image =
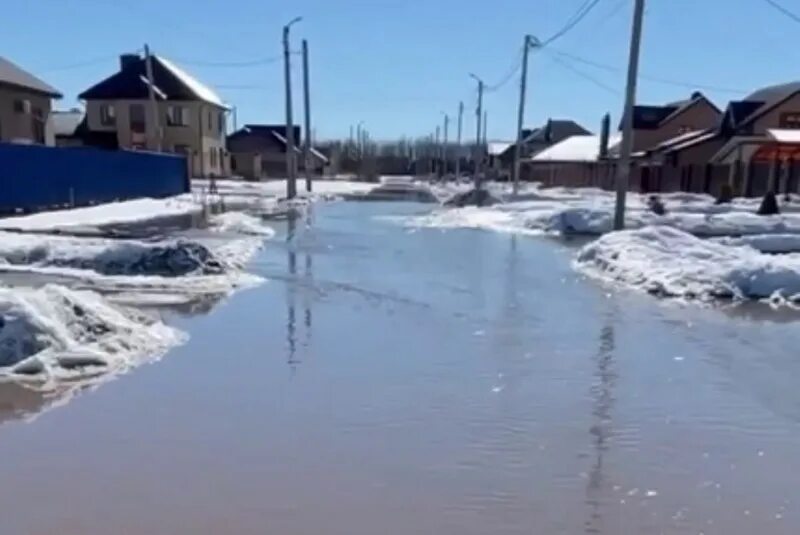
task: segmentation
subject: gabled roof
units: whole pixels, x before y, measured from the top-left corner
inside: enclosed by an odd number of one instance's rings
[[[693,93],[689,99],[669,103],[665,105],[658,106],[646,105],[638,105],[634,107],[633,126],[634,130],[654,130],[701,102],[705,102],[721,113],[714,103],[698,91]]]
[[[63,96],[59,91],[27,71],[1,56],[0,57],[0,85],[3,84],[12,86],[48,96],[54,98],[60,98]]]
[[[491,156],[497,156],[503,154],[507,150],[515,145],[513,142],[497,141],[490,141],[488,144],[488,154]]]
[[[246,136],[249,136],[264,139],[273,139],[279,142],[285,148],[287,144],[286,134],[287,130],[285,125],[269,125],[247,124],[241,128],[228,136],[228,140],[235,139]],[[300,142],[301,136],[301,130],[299,126],[294,126],[295,144],[295,151],[302,154],[302,146]],[[312,146],[310,150],[312,154],[324,162],[328,162],[328,157]]]
[[[600,146],[600,136],[596,135],[576,135],[567,138],[545,149],[534,156],[531,161],[538,163],[559,162],[593,162],[599,160]],[[620,135],[615,134],[610,136],[609,141],[609,146],[613,145],[619,142]]]
[[[165,100],[199,100],[227,110],[227,107],[215,92],[165,58],[152,54],[153,88],[157,98]],[[78,98],[89,100],[144,99],[149,97],[149,83],[146,71],[145,59],[135,55],[125,55],[119,71],[81,93]]]
[[[54,136],[73,136],[84,118],[84,112],[78,108],[66,111],[56,110],[52,112],[51,117]]]
[[[553,139],[558,140],[563,139],[569,136],[580,135],[588,135],[592,133],[573,120],[555,119],[549,119],[545,125],[532,130],[529,136],[523,139],[523,143],[542,142],[551,142]]]

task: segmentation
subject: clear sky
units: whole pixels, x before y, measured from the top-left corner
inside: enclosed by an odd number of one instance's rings
[[[284,118],[281,62],[232,67],[200,64],[250,62],[278,56],[281,51],[281,26],[299,14],[305,19],[293,28],[294,48],[299,49],[302,37],[310,43],[314,126],[318,139],[346,136],[351,125],[363,121],[375,139],[427,135],[440,123],[443,111],[455,116],[459,100],[466,104],[465,135],[474,136],[475,83],[467,77],[472,71],[493,85],[507,77],[519,56],[523,35],[528,32],[544,40],[563,26],[585,0],[296,0],[289,2],[257,0],[0,0],[3,14],[0,53],[60,89],[66,96],[56,107],[74,107],[78,93],[116,70],[118,53],[140,49],[145,42],[211,86],[238,109],[239,122],[281,122]],[[651,81],[655,78],[721,88],[704,91],[720,106],[761,86],[800,78],[800,24],[770,7],[765,0],[648,0],[643,41],[639,102],[656,104],[687,97],[692,88]],[[582,22],[546,50],[532,54],[527,125],[535,125],[550,117],[575,119],[594,131],[607,110],[617,122],[621,108],[633,0],[601,0]],[[519,78],[515,73],[504,86],[486,95],[490,139],[514,138]],[[300,60],[295,56],[295,117],[301,118]],[[554,51],[566,52],[616,69],[602,69],[559,56]],[[784,5],[800,13],[800,0],[780,0]]]

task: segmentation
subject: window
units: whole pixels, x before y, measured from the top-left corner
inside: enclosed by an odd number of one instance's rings
[[[224,169],[224,149],[220,147],[218,150],[219,155],[218,156],[220,170]]]
[[[207,116],[207,120],[208,130],[209,132],[213,132],[213,116],[211,110],[209,110]]]
[[[788,112],[780,114],[780,127],[787,129],[800,129],[800,112]]]
[[[167,126],[188,126],[188,121],[189,114],[187,108],[183,106],[179,106],[169,106],[167,110]]]
[[[16,99],[13,104],[14,112],[20,114],[29,113],[30,107],[30,101],[23,99]]]
[[[116,115],[114,106],[109,104],[104,104],[100,106],[100,119],[101,125],[106,126],[114,126],[116,123]]]
[[[216,167],[216,157],[217,153],[215,149],[210,149],[209,156],[209,160],[211,168],[212,167]]]
[[[225,113],[226,112],[222,111],[218,113],[218,133],[220,134],[224,134],[225,130]]]
[[[191,148],[189,145],[183,144],[176,144],[174,147],[174,152],[178,154],[189,155],[191,154]]]
[[[129,109],[130,117],[130,128],[132,132],[145,134],[146,130],[145,106],[141,104],[131,104]]]

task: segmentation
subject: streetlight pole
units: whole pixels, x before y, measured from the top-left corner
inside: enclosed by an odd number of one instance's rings
[[[291,55],[289,37],[291,26],[302,20],[302,17],[296,17],[286,24],[283,28],[284,67],[285,87],[286,125],[286,157],[287,179],[287,198],[292,200],[296,195],[296,174],[297,170],[296,161],[293,117],[292,110],[291,71],[290,57]]]
[[[444,112],[442,112],[444,116],[443,143],[442,141],[442,159],[443,163],[441,176],[443,177],[447,175],[448,167],[448,143],[449,127],[450,119],[449,115]]]
[[[616,180],[616,202],[614,224],[615,231],[624,229],[625,219],[626,193],[629,185],[631,161],[631,155],[633,147],[633,114],[636,96],[636,91],[644,10],[644,0],[635,0],[634,14],[627,79],[620,158],[618,164]]]

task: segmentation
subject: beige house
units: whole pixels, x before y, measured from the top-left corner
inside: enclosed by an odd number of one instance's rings
[[[52,99],[63,97],[58,91],[41,80],[0,56],[0,142],[33,143],[53,145],[54,139],[50,121]]]
[[[88,89],[78,96],[86,102],[86,127],[96,141],[105,138],[103,145],[115,145],[120,148],[161,151],[186,154],[191,176],[230,176],[229,156],[225,148],[227,107],[216,93],[168,60],[160,56],[151,55],[153,84],[148,81],[146,59],[134,54],[121,55],[119,71]]]

